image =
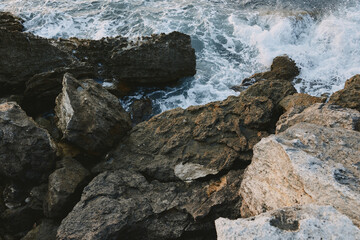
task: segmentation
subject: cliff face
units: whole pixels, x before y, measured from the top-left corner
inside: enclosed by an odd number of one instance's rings
[[[216,223],[219,239],[257,237],[266,234],[279,238],[316,233],[316,237],[327,237],[345,230],[348,237],[358,233],[359,211],[359,180],[358,170],[360,113],[356,104],[338,106],[324,103],[324,99],[296,93],[291,81],[300,71],[288,56],[275,57],[271,70],[245,79],[238,96],[230,96],[225,100],[185,109],[172,109],[132,127],[129,114],[123,110],[115,94],[119,89],[108,91],[93,79],[117,78],[116,84],[123,86],[157,84],[195,74],[195,59],[189,36],[179,33],[152,36],[135,42],[119,37],[95,41],[74,39],[66,40],[47,40],[22,32],[21,20],[4,13],[0,17],[1,50],[10,60],[1,60],[0,83],[7,95],[0,102],[0,162],[0,239],[216,239],[215,221],[218,217],[233,219],[252,216],[271,211],[260,216],[234,221],[219,219]],[[332,98],[342,103],[358,97],[356,78],[351,79],[343,92],[335,93]],[[311,205],[295,206],[309,203],[318,205],[331,204],[334,208]],[[46,56],[40,51],[42,47],[50,50]],[[33,121],[26,113],[37,116]],[[258,231],[244,231],[250,228]]]

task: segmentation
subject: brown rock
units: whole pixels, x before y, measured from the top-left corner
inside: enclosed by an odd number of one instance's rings
[[[130,106],[130,112],[133,123],[137,124],[144,121],[148,120],[152,116],[153,112],[151,99],[147,98],[141,98],[143,99],[138,99],[134,100],[132,104]]]
[[[336,92],[332,95],[331,96],[329,100],[329,103],[339,105],[346,108],[352,108],[357,110],[360,111],[360,75],[356,75],[346,81],[344,89]]]
[[[297,94],[290,95],[286,97],[279,102],[279,105],[286,111],[287,111],[292,108],[295,107],[304,109],[316,103],[320,103],[324,102],[324,99],[317,97],[312,96],[307,94],[301,93],[295,93]]]

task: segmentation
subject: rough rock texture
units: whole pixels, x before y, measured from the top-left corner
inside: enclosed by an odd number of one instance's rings
[[[244,179],[241,185],[240,192],[243,199],[241,210],[244,217],[252,216],[270,210],[300,204],[315,203],[321,205],[331,205],[351,219],[355,225],[360,226],[360,181],[359,162],[360,150],[360,132],[353,131],[340,128],[330,128],[307,123],[300,123],[277,135],[272,135],[261,140],[254,148],[254,155],[252,162],[246,170]]]
[[[40,38],[29,33],[19,32],[22,28],[21,20],[6,13],[1,13],[0,18],[0,95],[22,93],[25,89],[25,83],[35,75],[38,75],[27,84],[29,90],[33,86],[42,84],[44,76],[37,74],[43,74],[50,77],[49,83],[45,85],[44,92],[40,92],[39,98],[34,99],[35,103],[41,105],[40,99],[49,97],[58,87],[57,82],[61,81],[62,77],[59,73],[64,68],[71,68],[74,73],[86,66],[91,70],[82,73],[88,78],[95,76],[100,80],[114,79],[118,82],[130,85],[163,84],[172,83],[183,77],[192,76],[196,73],[196,63],[195,52],[191,45],[190,36],[177,32],[166,34],[155,35],[139,38],[136,42],[123,37],[105,38],[98,40],[82,40],[75,38],[57,40]],[[27,89],[27,93],[31,96],[31,92]],[[42,82],[37,85],[36,80]]]
[[[352,239],[356,240],[360,239],[360,229],[355,226],[348,217],[338,212],[337,210],[330,206],[303,205],[305,206],[300,206],[284,208],[261,214],[255,217],[244,219],[231,220],[223,218],[217,219],[215,223],[217,232],[218,240],[242,239],[246,240],[248,239],[269,240],[284,239],[288,240],[297,239]]]
[[[278,133],[284,131],[295,124],[303,122],[316,124],[324,126],[331,127],[343,128],[353,130],[360,130],[360,112],[352,109],[344,108],[334,105],[318,103],[309,107],[302,111],[298,108],[293,108],[288,111],[282,115],[277,123],[276,132]]]
[[[110,152],[103,163],[96,167],[93,171],[100,172],[106,169],[133,169],[141,172],[153,178],[163,181],[183,180],[188,181],[216,174],[224,170],[228,170],[235,165],[245,167],[251,160],[252,148],[261,138],[269,135],[265,130],[272,126],[274,105],[267,97],[236,97],[232,96],[224,101],[211,103],[201,106],[190,107],[185,110],[179,108],[165,112],[135,126],[131,132],[129,137],[124,139],[115,151]]]
[[[57,235],[58,239],[86,239],[90,240],[101,239],[174,239],[182,237],[186,239],[196,239],[197,233],[202,232],[203,239],[214,239],[214,220],[220,216],[236,217],[241,215],[235,206],[240,202],[237,190],[241,183],[242,170],[232,171],[217,181],[203,182],[196,182],[189,184],[182,182],[176,182],[162,183],[158,181],[149,181],[141,174],[125,170],[119,170],[115,172],[105,172],[97,176],[84,190],[81,200],[61,223]],[[219,208],[223,211],[218,212]]]
[[[48,175],[53,169],[55,161],[55,152],[53,143],[48,133],[43,129],[37,126],[33,120],[29,118],[21,108],[15,102],[9,102],[0,105],[0,174],[8,178],[16,179],[20,181],[31,181],[39,183],[47,179]]]
[[[138,99],[133,101],[133,102],[130,106],[130,112],[133,123],[137,124],[144,121],[149,120],[153,113],[152,104],[151,99],[147,98],[141,98],[143,99]]]
[[[52,240],[56,239],[56,236],[58,225],[57,223],[53,221],[48,219],[44,219],[41,223],[41,224],[37,226],[33,229],[27,233],[25,237],[21,238],[21,240]]]
[[[238,91],[243,91],[247,87],[254,84],[255,83],[264,80],[282,80],[291,82],[300,72],[294,61],[287,56],[285,55],[283,56],[279,56],[275,58],[274,58],[273,62],[271,66],[271,70],[266,72],[258,73],[255,74],[248,78],[245,78],[240,85],[232,87],[233,90]]]
[[[81,189],[84,185],[86,179],[90,174],[81,164],[74,160],[70,158],[64,158],[61,163],[62,167],[54,171],[49,177],[48,190],[46,198],[44,205],[45,215],[50,218],[63,217],[70,211],[74,204],[73,201],[77,199],[75,193]]]
[[[95,154],[101,154],[113,146],[115,142],[125,135],[131,127],[131,120],[129,116],[122,107],[118,99],[93,80],[87,79],[80,81],[76,79],[70,74],[65,74],[63,80],[63,87],[62,92],[57,98],[55,111],[59,120],[57,126],[63,131],[63,138],[79,147]]]
[[[342,106],[343,107],[356,109],[356,110],[360,111],[360,75],[356,75],[346,81],[344,89],[336,92],[330,97],[329,102],[330,103]]]
[[[292,108],[300,108],[304,109],[316,103],[320,103],[324,102],[324,99],[306,94],[302,93],[295,93],[297,94],[290,95],[286,97],[279,102],[279,105],[286,111],[290,110]]]

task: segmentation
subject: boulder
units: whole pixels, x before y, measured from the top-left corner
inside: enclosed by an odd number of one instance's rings
[[[360,230],[351,221],[348,217],[338,212],[337,210],[330,206],[303,205],[301,206],[289,207],[268,212],[250,218],[233,220],[222,218],[217,219],[215,223],[217,232],[218,240],[239,239],[256,239],[260,240],[277,239],[291,240],[296,239],[360,239]]]
[[[352,109],[339,107],[341,106],[320,103],[316,103],[302,111],[298,108],[292,108],[281,116],[278,122],[277,121],[276,134],[284,131],[295,124],[303,122],[316,124],[329,127],[343,128],[351,130],[360,130],[360,112]]]
[[[279,104],[286,112],[292,108],[299,108],[304,109],[316,103],[323,103],[325,99],[313,96],[303,93],[295,93],[295,94],[287,96],[280,101]]]
[[[25,114],[25,112],[14,102],[0,104],[0,174],[8,178],[26,182],[30,181],[32,182],[39,183],[47,180],[48,175],[52,170],[55,164],[55,147],[48,133],[43,129],[37,126],[35,122]]]
[[[355,225],[360,226],[360,180],[359,164],[360,146],[360,132],[339,128],[332,128],[306,123],[300,123],[288,128],[285,132],[262,139],[254,148],[254,155],[252,162],[246,170],[240,190],[241,195],[243,199],[241,209],[242,216],[247,217],[256,215],[266,211],[299,204],[314,203],[320,205],[331,205],[351,219]]]
[[[24,27],[22,23],[24,22],[23,20],[15,16],[8,12],[0,12],[0,30],[15,31],[22,32],[24,29]]]
[[[242,91],[248,87],[256,83],[257,82],[265,80],[282,80],[291,82],[295,77],[299,75],[300,71],[296,64],[292,59],[285,55],[281,56],[279,56],[273,59],[273,62],[271,66],[271,70],[266,72],[258,73],[257,73],[253,75],[248,78],[243,79],[242,83],[241,84],[237,86],[233,86],[232,89],[236,91]]]
[[[360,111],[360,76],[359,74],[354,76],[346,81],[344,89],[336,92],[332,94],[329,100],[329,103],[335,104],[347,108],[352,108],[357,110]]]
[[[57,233],[57,239],[86,239],[90,240],[101,239],[176,239],[187,235],[186,239],[215,239],[214,220],[220,216],[235,217],[240,216],[240,212],[235,207],[240,201],[237,191],[241,181],[242,170],[232,171],[216,181],[187,183],[181,182],[171,182],[163,183],[155,180],[150,181],[142,175],[133,171],[120,170],[113,172],[105,172],[95,177],[92,181],[84,190],[80,201],[62,222]],[[222,214],[217,214],[221,208]]]
[[[76,193],[83,187],[85,182],[87,178],[90,174],[81,164],[74,160],[70,158],[64,158],[61,162],[61,167],[53,172],[49,177],[48,189],[45,201],[44,202],[44,207],[45,215],[50,218],[61,218],[65,217],[75,204],[78,199]]]
[[[122,107],[118,99],[93,80],[87,79],[80,81],[76,79],[70,74],[65,74],[63,80],[63,87],[62,92],[57,98],[55,112],[59,120],[57,125],[63,134],[63,138],[83,149],[94,154],[102,154],[114,145],[118,140],[124,136],[131,127],[131,120],[129,116]]]
[[[272,126],[274,105],[267,97],[238,97],[232,96],[223,101],[210,103],[202,106],[194,106],[184,110],[179,108],[165,112],[135,126],[127,138],[122,141],[115,150],[107,154],[105,161],[94,168],[93,171],[98,172],[123,168],[136,170],[150,177],[163,181],[175,181],[179,180],[188,181],[215,175],[223,171],[227,171],[235,166],[245,166],[250,163],[253,146],[263,137],[268,136],[267,129]]]

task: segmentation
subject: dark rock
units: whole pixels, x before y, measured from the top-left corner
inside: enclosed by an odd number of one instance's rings
[[[274,106],[271,100],[265,97],[242,96],[238,97],[231,96],[224,101],[210,103],[206,105],[190,107],[185,110],[178,108],[165,112],[135,126],[128,137],[123,140],[116,150],[109,153],[105,161],[97,166],[93,171],[100,172],[106,169],[116,169],[120,168],[131,169],[144,173],[150,177],[163,181],[171,181],[180,179],[185,181],[189,181],[211,175],[215,175],[224,170],[228,170],[234,166],[246,166],[251,158],[251,149],[262,137],[269,136],[266,130],[274,122],[273,115]]]
[[[21,32],[23,31],[24,27],[22,23],[23,23],[23,20],[15,16],[10,13],[6,12],[0,12],[0,30],[16,31]]]
[[[35,117],[35,122],[41,127],[47,130],[50,135],[55,141],[59,141],[61,138],[62,134],[56,125],[56,117],[54,113],[48,113],[46,114],[45,114],[36,118]]]
[[[331,96],[329,100],[329,103],[339,105],[346,108],[352,108],[357,110],[360,111],[360,75],[356,75],[346,81],[344,89],[336,92],[332,95]]]
[[[130,106],[130,112],[133,123],[137,124],[141,122],[149,120],[153,113],[152,104],[151,99],[147,98],[141,98],[143,99],[138,99],[133,101],[133,102]]]
[[[94,154],[101,154],[113,146],[116,141],[123,137],[131,127],[131,120],[129,116],[122,107],[118,99],[107,91],[101,85],[90,79],[85,79],[81,81],[77,80],[70,74],[65,74],[63,80],[63,87],[62,92],[57,98],[55,111],[59,120],[57,125],[63,134],[63,138],[81,148]]]
[[[90,174],[81,164],[74,160],[70,158],[64,158],[61,163],[62,167],[54,171],[49,177],[48,191],[47,193],[44,210],[45,210],[45,215],[50,218],[65,217],[67,213],[68,213],[75,204],[73,201],[79,199],[76,199],[76,191],[79,191],[84,185],[85,180]]]
[[[53,143],[48,133],[43,129],[37,126],[34,121],[27,117],[24,111],[14,102],[0,104],[0,165],[0,174],[8,178],[16,179],[25,182],[30,181],[38,183],[47,180],[48,175],[52,170],[54,166],[55,152]]]
[[[21,105],[23,101],[23,96],[19,95],[9,95],[11,96],[6,96],[2,98],[0,98],[0,104],[2,104],[8,102],[15,102],[19,105]]]
[[[42,220],[40,225],[37,226],[26,234],[27,235],[20,240],[52,240],[56,239],[56,233],[58,228],[58,224],[52,220],[47,219],[43,219],[45,220]]]
[[[288,56],[284,55],[285,56],[279,56],[275,58],[274,58],[273,62],[271,66],[271,70],[266,72],[258,73],[255,74],[248,78],[245,78],[240,85],[236,86],[233,86],[232,89],[236,91],[243,91],[243,90],[257,82],[264,80],[279,80],[290,81],[294,80],[295,77],[299,75],[300,72],[298,67],[297,67],[295,62],[290,58]]]
[[[222,215],[210,213],[216,208],[232,209],[234,216],[240,216],[240,212],[233,209],[235,203],[240,201],[238,189],[243,171],[232,171],[217,181],[209,183],[203,182],[194,182],[190,184],[179,182],[162,183],[155,180],[150,182],[142,175],[131,171],[121,170],[114,172],[106,172],[99,175],[85,188],[80,201],[62,222],[58,230],[57,239],[174,239],[182,237],[189,231],[193,233],[202,229],[210,229],[215,234],[213,220]]]

